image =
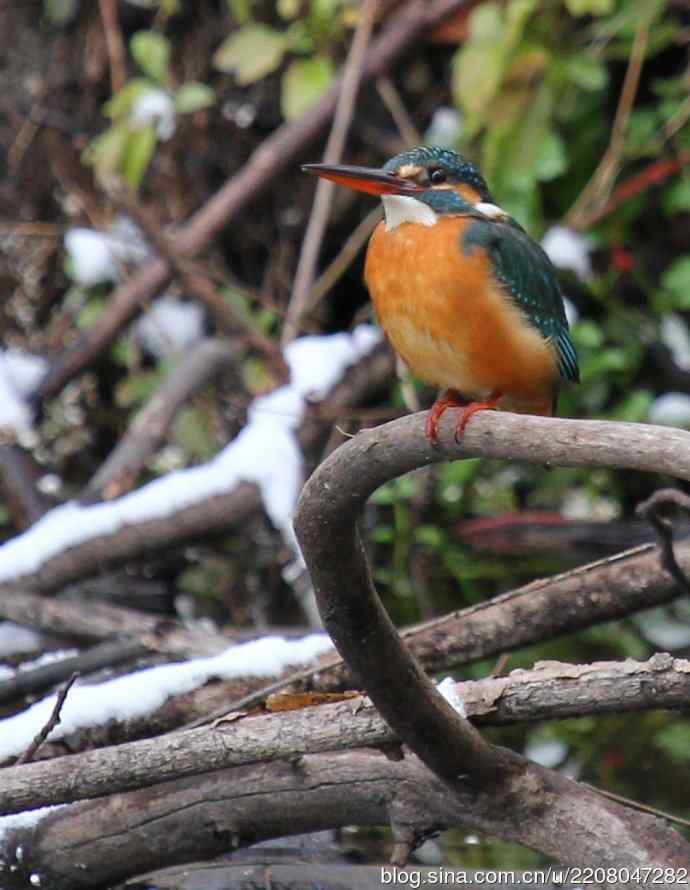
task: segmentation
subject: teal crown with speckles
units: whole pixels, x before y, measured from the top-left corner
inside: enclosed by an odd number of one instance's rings
[[[491,203],[492,199],[486,182],[474,164],[453,150],[438,146],[421,146],[399,154],[388,160],[382,169],[393,173],[403,166],[409,164],[427,168],[440,167],[446,172],[448,183],[464,183],[476,190],[479,194],[482,201]]]

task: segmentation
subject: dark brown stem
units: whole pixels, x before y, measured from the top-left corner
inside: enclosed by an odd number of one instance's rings
[[[55,704],[48,720],[35,737],[24,753],[17,759],[17,765],[22,765],[30,763],[37,752],[46,740],[51,732],[60,722],[60,714],[68,693],[70,689],[79,676],[79,672],[74,672],[70,678],[60,690],[56,698]]]
[[[107,642],[78,654],[57,660],[34,668],[17,671],[11,679],[0,681],[0,702],[7,701],[31,693],[37,693],[76,674],[82,675],[86,673],[128,662],[149,652],[137,640],[124,640],[117,642]]]
[[[681,589],[686,595],[690,594],[690,582],[680,566],[675,555],[673,541],[673,527],[671,521],[663,515],[666,508],[672,506],[690,514],[690,497],[677,489],[664,489],[655,492],[645,501],[638,505],[637,513],[647,519],[654,529],[658,537],[661,550],[661,562],[663,567],[673,578]]]

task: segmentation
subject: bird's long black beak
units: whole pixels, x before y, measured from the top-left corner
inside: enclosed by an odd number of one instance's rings
[[[324,178],[353,189],[370,194],[377,195],[396,194],[401,195],[422,191],[424,187],[412,181],[401,178],[394,174],[379,168],[372,168],[346,165],[306,164],[301,168],[304,172]]]

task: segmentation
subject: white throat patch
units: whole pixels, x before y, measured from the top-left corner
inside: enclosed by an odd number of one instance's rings
[[[430,227],[437,222],[438,216],[431,207],[411,196],[395,195],[382,195],[386,230],[391,231],[401,224],[407,222],[419,224]]]

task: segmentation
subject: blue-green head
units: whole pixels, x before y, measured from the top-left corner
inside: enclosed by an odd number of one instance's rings
[[[394,195],[413,197],[431,206],[436,213],[458,212],[470,205],[491,203],[492,199],[487,184],[475,165],[457,152],[438,146],[421,146],[396,155],[379,168],[316,164],[302,166],[305,171],[367,193],[383,196]]]
[[[454,191],[470,204],[493,201],[486,182],[476,166],[472,162],[453,150],[437,146],[421,146],[396,155],[384,164],[383,170],[394,174],[402,180],[412,182],[426,190],[441,191]]]

